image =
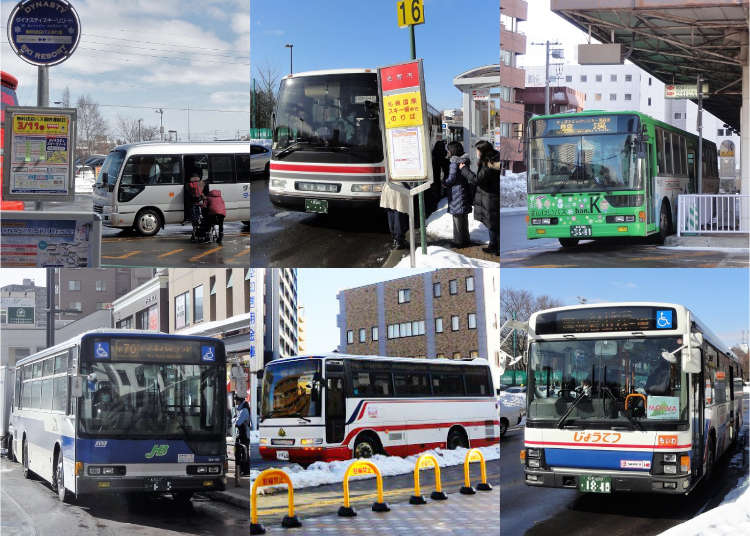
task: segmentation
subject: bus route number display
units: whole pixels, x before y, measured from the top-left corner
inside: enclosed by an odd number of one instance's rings
[[[199,343],[195,341],[185,341],[161,339],[120,338],[111,340],[111,357],[113,361],[137,361],[153,359],[157,361],[198,361],[200,357],[199,350]]]
[[[671,308],[641,307],[612,308],[596,308],[554,312],[542,314],[537,319],[536,334],[575,333],[614,332],[623,331],[628,332],[667,329],[676,329],[676,311]]]
[[[537,131],[543,133],[540,135],[575,135],[598,134],[604,134],[617,132],[617,122],[613,116],[588,116],[586,117],[564,118],[541,120],[536,121],[538,126]]]

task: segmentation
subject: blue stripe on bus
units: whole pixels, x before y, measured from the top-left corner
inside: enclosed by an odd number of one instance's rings
[[[348,425],[355,421],[358,414],[362,405],[364,402],[364,400],[360,400],[354,410],[352,414],[348,420],[344,425]]]
[[[599,469],[628,470],[642,471],[647,468],[627,468],[621,467],[621,460],[636,461],[652,461],[653,452],[626,451],[594,449],[589,450],[578,449],[544,448],[546,464],[551,466]]]
[[[86,463],[177,463],[179,454],[193,455],[192,451],[184,440],[164,439],[109,439],[103,438],[78,438],[77,443],[77,460]],[[194,455],[194,462],[222,461],[224,454],[223,450],[218,456]]]

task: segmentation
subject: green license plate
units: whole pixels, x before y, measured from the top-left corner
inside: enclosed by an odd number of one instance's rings
[[[612,493],[611,482],[611,477],[597,476],[581,476],[579,479],[579,491],[586,493]]]
[[[328,200],[306,199],[305,202],[305,208],[306,212],[308,212],[324,214],[328,213]]]

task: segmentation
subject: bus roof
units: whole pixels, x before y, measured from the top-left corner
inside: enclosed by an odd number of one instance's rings
[[[310,71],[295,73],[284,76],[283,79],[312,76],[318,76],[336,74],[347,74],[368,73],[377,74],[377,69],[367,68],[344,68],[340,69],[333,69]]]
[[[271,361],[268,365],[281,361],[311,359],[350,359],[354,360],[359,359],[375,359],[394,362],[442,364],[455,365],[469,365],[480,366],[489,364],[487,360],[483,358],[470,358],[465,360],[461,359],[435,358],[430,359],[425,358],[396,357],[372,355],[359,355],[336,353],[327,353],[323,354],[307,355],[285,357],[280,359]]]
[[[82,333],[63,342],[25,357],[17,361],[16,366],[22,365],[28,362],[54,354],[60,351],[80,343],[84,338],[92,336],[142,336],[148,338],[160,338],[167,337],[191,340],[199,340],[216,342],[220,340],[211,337],[188,335],[171,334],[146,330],[128,329],[97,328]]]
[[[0,71],[0,78],[2,86],[8,87],[14,90],[18,87],[18,79],[14,76],[4,71]]]
[[[139,142],[120,145],[114,148],[113,151],[118,151],[135,152],[143,154],[156,154],[163,153],[167,148],[170,152],[181,153],[187,153],[199,151],[215,151],[230,150],[235,151],[239,148],[244,148],[248,153],[250,149],[250,141],[238,141],[195,142],[165,142],[159,141]]]
[[[718,336],[717,337],[706,324],[700,321],[698,317],[684,305],[664,302],[615,302],[593,303],[581,304],[547,309],[534,312],[529,319],[529,325],[535,325],[536,318],[539,314],[559,311],[596,308],[619,307],[654,307],[673,308],[678,311],[690,312],[692,320],[703,334],[705,339],[732,358],[737,361],[737,358]]]

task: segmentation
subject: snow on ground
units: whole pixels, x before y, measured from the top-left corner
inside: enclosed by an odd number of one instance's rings
[[[454,251],[438,246],[427,246],[427,256],[422,254],[421,247],[417,247],[415,255],[415,263],[416,267],[429,268],[459,268],[463,267],[492,268],[497,268],[500,263],[468,257]],[[407,254],[394,268],[408,268],[411,266],[410,261],[410,256]]]
[[[347,461],[315,462],[304,469],[298,464],[280,468],[289,475],[295,489],[332,484],[341,484],[346,470],[354,460],[345,460]],[[412,473],[419,455],[427,453],[434,455],[441,467],[463,464],[467,449],[459,448],[453,450],[434,449],[419,454],[406,457],[376,455],[369,459],[377,466],[383,476],[391,476]],[[500,450],[499,445],[479,448],[486,461],[500,459]],[[267,493],[285,489],[287,486],[272,486],[264,488],[260,488],[258,493]],[[261,471],[251,470],[250,477],[250,486]],[[374,475],[356,475],[352,479],[374,478]]]
[[[526,172],[522,173],[507,173],[501,177],[500,183],[501,189],[501,207],[527,207],[527,191]]]
[[[452,215],[447,212],[448,202],[447,197],[439,202],[437,210],[430,215],[426,221],[427,226],[426,231],[427,235],[431,238],[453,240],[453,220]],[[469,216],[469,226],[470,238],[473,242],[482,243],[489,243],[489,231],[482,223],[474,219],[473,212]]]

